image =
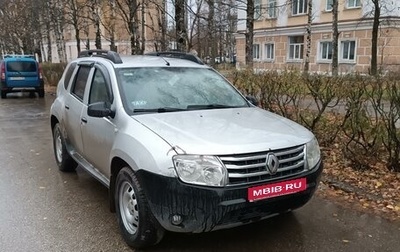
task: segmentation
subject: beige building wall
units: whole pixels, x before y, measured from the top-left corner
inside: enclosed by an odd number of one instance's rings
[[[291,9],[287,8],[284,12],[279,13],[275,19],[268,18],[267,9],[255,23],[254,45],[259,47],[259,54],[255,54],[253,64],[255,69],[262,70],[303,69],[305,55],[307,14],[291,15]],[[366,3],[362,0],[360,6],[348,8],[346,0],[339,0],[339,7],[339,53],[339,71],[343,73],[354,72],[368,73],[370,67],[371,55],[372,19],[369,17],[372,13]],[[326,73],[331,71],[331,58],[323,59],[323,48],[325,43],[332,42],[332,12],[326,9],[326,0],[314,1],[314,7],[312,29],[312,39],[310,61],[310,71]],[[395,15],[386,15],[381,22],[378,45],[378,64],[382,71],[398,70],[400,63],[400,15],[396,13],[391,13]],[[294,60],[289,57],[290,47],[289,39],[294,36],[303,37],[303,58]],[[239,25],[239,30],[236,38],[237,68],[245,68],[245,41]],[[268,59],[269,54],[266,44],[273,44],[274,50],[274,57]],[[266,6],[268,0],[263,0],[262,5]],[[391,3],[400,5],[400,1]]]

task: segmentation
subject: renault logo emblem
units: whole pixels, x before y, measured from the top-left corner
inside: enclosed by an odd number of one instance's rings
[[[268,153],[266,159],[266,167],[270,174],[273,175],[277,173],[279,165],[279,161],[275,154],[273,153]]]

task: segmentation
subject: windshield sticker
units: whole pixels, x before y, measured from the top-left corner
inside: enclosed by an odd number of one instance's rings
[[[147,101],[139,100],[138,101],[134,101],[130,102],[133,104],[131,105],[138,106],[143,106],[147,104]]]

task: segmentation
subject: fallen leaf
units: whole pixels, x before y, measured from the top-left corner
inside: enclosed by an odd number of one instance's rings
[[[395,207],[391,205],[387,205],[386,208],[393,210],[394,208]]]

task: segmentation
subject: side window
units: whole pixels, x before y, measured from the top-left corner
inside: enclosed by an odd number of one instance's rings
[[[77,64],[76,63],[76,62],[72,63],[71,63],[67,70],[66,75],[65,73],[64,84],[64,88],[67,89],[70,82],[70,80]]]
[[[76,77],[74,87],[73,85],[72,93],[82,100],[83,100],[84,94],[85,89],[90,70],[92,68],[84,66],[80,66]]]
[[[89,104],[95,103],[98,102],[111,102],[109,97],[110,97],[107,90],[107,84],[104,76],[100,70],[96,68],[95,73],[92,82],[92,83],[89,96]]]

